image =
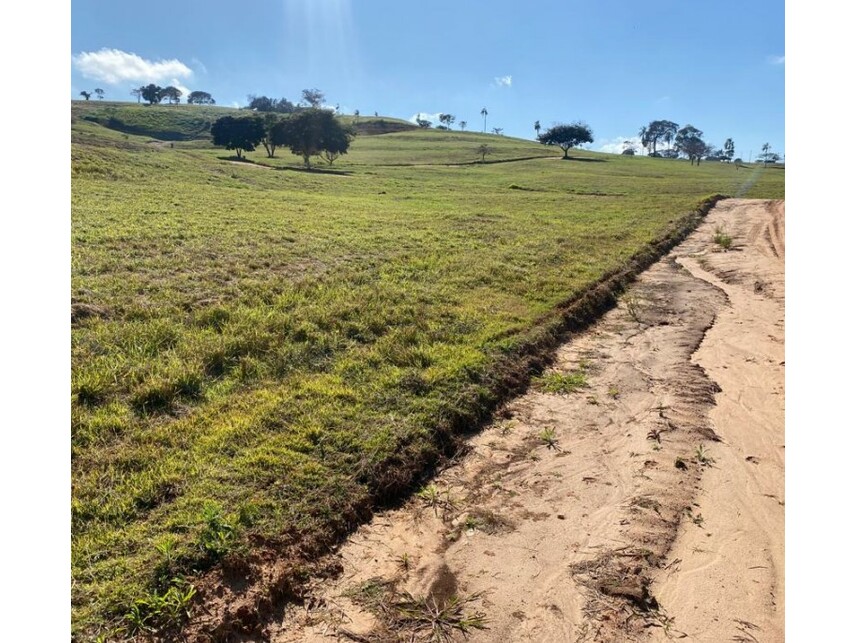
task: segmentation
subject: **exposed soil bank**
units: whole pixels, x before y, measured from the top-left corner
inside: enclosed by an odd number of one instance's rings
[[[506,406],[497,422],[468,441],[468,450],[404,507],[380,514],[354,534],[333,558],[344,570],[336,579],[315,581],[303,605],[291,608],[268,633],[274,641],[367,641],[422,640],[430,633],[432,608],[448,609],[434,627],[462,625],[472,641],[604,641],[662,639],[686,635],[692,640],[783,641],[783,399],[783,203],[730,200],[721,202],[691,236],[643,274],[619,306],[559,349],[553,371],[585,379],[585,386],[564,394],[550,394],[536,386]],[[725,252],[713,241],[717,228],[732,237],[732,249]],[[453,596],[470,601],[456,608]]]

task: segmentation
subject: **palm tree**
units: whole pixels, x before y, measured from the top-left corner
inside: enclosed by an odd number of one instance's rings
[[[536,120],[534,124],[534,128],[538,137],[540,133],[541,128],[540,121]]]
[[[766,142],[762,147],[762,156],[764,164],[765,168],[769,159],[769,155],[768,153],[770,149],[770,144]]]
[[[642,146],[647,149],[651,152],[651,140],[650,142],[648,127],[646,126],[642,126],[638,134],[640,137]]]
[[[467,121],[463,121],[463,120],[459,122],[459,123],[461,130],[464,131],[467,125]]]
[[[480,112],[483,117],[483,132],[484,134],[487,130],[487,118],[488,112],[487,110],[484,106]]]

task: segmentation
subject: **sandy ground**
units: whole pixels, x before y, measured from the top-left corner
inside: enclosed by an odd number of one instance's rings
[[[354,534],[337,554],[344,571],[338,578],[315,581],[305,605],[290,608],[271,634],[274,641],[427,641],[433,630],[454,640],[491,641],[622,641],[686,639],[700,641],[782,641],[784,637],[784,213],[782,202],[730,200],[719,203],[695,233],[641,276],[618,307],[559,349],[552,372],[583,374],[586,386],[565,394],[546,393],[535,386],[500,412],[497,422],[470,440],[467,451],[403,507],[380,514]],[[732,249],[724,251],[712,240],[718,228],[733,237]]]

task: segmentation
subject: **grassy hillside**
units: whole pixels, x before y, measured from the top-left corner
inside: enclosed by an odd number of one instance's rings
[[[248,111],[218,106],[178,104],[174,105],[153,105],[91,100],[87,101],[72,101],[71,111],[72,123],[91,122],[122,133],[145,136],[164,141],[210,141],[210,125],[221,116],[252,115]],[[405,120],[381,117],[359,117],[342,115],[340,119],[351,126],[360,135],[375,135],[418,129],[415,125]]]
[[[627,157],[581,152],[577,161],[560,161],[561,152],[529,142],[488,135],[417,131],[356,138],[352,151],[333,166],[337,173],[299,171],[300,159],[284,151],[271,161],[258,151],[249,158],[281,169],[229,162],[225,150],[152,144],[149,138],[108,129],[77,114],[72,126],[72,485],[73,627],[78,636],[112,625],[130,630],[164,624],[196,572],[264,546],[303,543],[309,552],[346,532],[379,499],[400,491],[448,444],[452,431],[475,422],[497,399],[492,387],[499,365],[529,340],[552,311],[668,231],[706,195],[716,192],[761,197],[783,197],[785,171]],[[504,163],[457,165],[475,160],[474,147],[483,141],[498,150],[487,159],[538,158]],[[107,107],[124,123],[144,123],[143,107]],[[167,107],[192,119],[217,111]]]

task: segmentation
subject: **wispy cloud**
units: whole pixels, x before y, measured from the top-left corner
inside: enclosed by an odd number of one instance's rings
[[[187,95],[191,93],[191,90],[184,85],[177,79],[173,78],[169,84],[174,87],[181,91],[183,96],[186,100]]]
[[[173,85],[177,86],[178,79],[191,77],[194,73],[187,65],[176,59],[153,61],[145,59],[135,54],[116,49],[104,48],[96,52],[82,52],[73,57],[73,64],[84,77],[110,84],[116,84],[124,82],[150,82],[157,83],[171,80]]]
[[[671,97],[668,95],[663,95],[654,102],[661,104],[662,103],[664,103],[670,101]]]
[[[597,151],[617,154],[621,154],[627,147],[626,142],[630,142],[634,146],[637,153],[640,153],[643,147],[639,136],[631,136],[627,137],[620,136],[610,139],[599,139],[593,147]]]
[[[499,77],[495,77],[494,82],[497,87],[511,87],[512,83],[512,75],[506,75]]]
[[[780,56],[768,56],[767,60],[769,64],[776,65],[783,65],[785,62],[785,54]]]
[[[431,113],[427,113],[419,112],[410,117],[409,122],[416,123],[418,119],[424,120],[428,120],[434,124],[440,123],[440,116],[443,112]]]
[[[191,60],[191,64],[199,71],[203,74],[207,74],[208,72],[207,67],[198,58],[194,57]]]

